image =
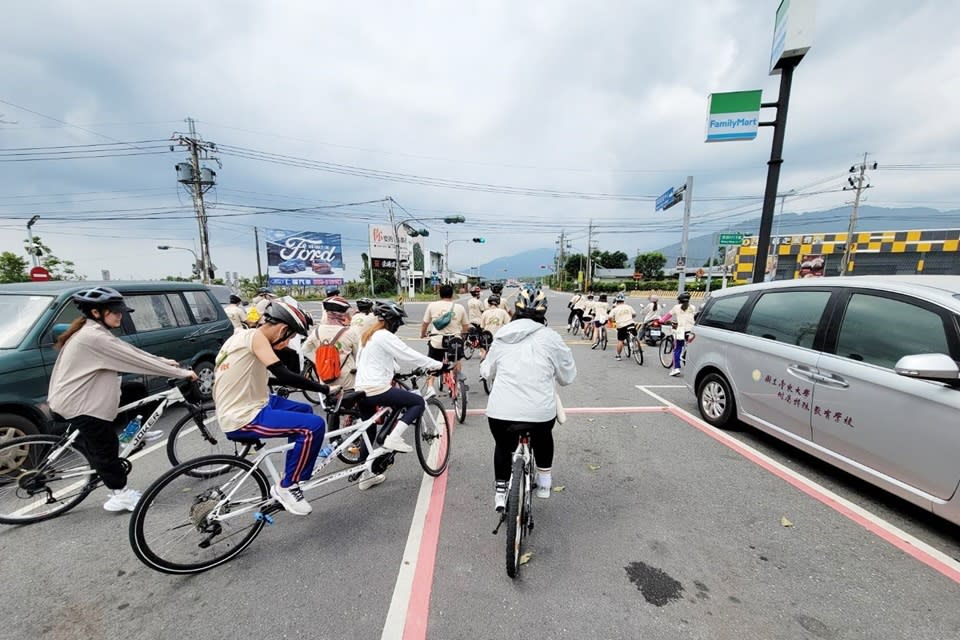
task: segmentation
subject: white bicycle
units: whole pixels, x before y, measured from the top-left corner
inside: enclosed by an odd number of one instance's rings
[[[0,524],[27,524],[49,519],[63,514],[76,506],[101,484],[100,479],[77,440],[80,432],[69,425],[64,435],[34,435],[11,439],[0,444]],[[197,419],[200,407],[185,401],[184,394],[193,383],[186,381],[171,381],[174,387],[120,407],[119,412],[128,412],[155,403],[160,403],[118,455],[128,475],[132,467],[129,457],[138,449],[147,433],[171,405],[184,403],[189,413],[183,421]]]
[[[130,519],[129,538],[135,555],[150,568],[169,574],[191,574],[209,570],[234,558],[250,545],[266,525],[274,523],[274,514],[284,509],[270,494],[270,486],[280,481],[281,475],[272,459],[293,448],[293,443],[262,449],[252,461],[241,455],[210,455],[187,461],[162,475],[145,490]],[[318,458],[313,476],[299,485],[304,494],[341,480],[356,482],[363,472],[382,473],[393,463],[396,453],[380,446],[401,414],[388,407],[381,407],[367,420],[359,420],[357,405],[365,395],[362,391],[347,391],[336,397],[326,397],[321,404],[332,407],[327,415],[352,415],[356,420],[348,426],[327,431],[325,436],[335,448],[326,458]],[[450,451],[450,423],[442,403],[436,398],[427,398],[425,412],[414,425],[416,451],[424,471],[434,477],[446,470]],[[324,473],[335,459],[362,444],[360,451],[371,452],[352,467]],[[226,437],[259,448],[263,445],[257,437],[230,433]],[[416,378],[425,375],[422,370],[397,377],[403,381],[410,380],[413,388],[417,387]],[[372,427],[376,434],[372,439],[367,433]],[[325,495],[345,489],[349,484]]]

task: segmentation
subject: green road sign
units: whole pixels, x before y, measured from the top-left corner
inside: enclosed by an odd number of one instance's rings
[[[743,240],[743,233],[723,233],[719,235],[719,245],[741,245]]]

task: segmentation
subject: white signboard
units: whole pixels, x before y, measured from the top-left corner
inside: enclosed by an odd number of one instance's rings
[[[394,237],[394,233],[393,228],[389,225],[369,225],[369,234],[370,256],[372,258],[397,259],[397,243],[398,239]],[[401,257],[411,252],[410,239],[402,227],[399,234],[399,241]]]
[[[812,43],[815,26],[815,0],[782,0],[776,14],[770,64],[770,75],[779,74],[782,67],[786,64],[797,64],[809,49]]]

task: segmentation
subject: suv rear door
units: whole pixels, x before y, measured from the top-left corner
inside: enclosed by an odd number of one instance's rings
[[[923,353],[943,353],[959,360],[956,323],[952,312],[918,298],[876,290],[856,290],[844,294],[819,363],[820,380],[814,388],[813,437],[815,442],[876,471],[943,500],[950,499],[960,482],[960,429],[956,420],[960,412],[960,390],[937,382],[909,378],[895,373],[894,364],[904,355]]]

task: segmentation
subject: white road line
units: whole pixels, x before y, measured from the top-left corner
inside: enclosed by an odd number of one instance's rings
[[[422,536],[434,484],[434,478],[424,473],[398,575],[381,636],[381,640],[401,640],[403,636],[409,604],[411,599],[413,584],[418,562]]]

